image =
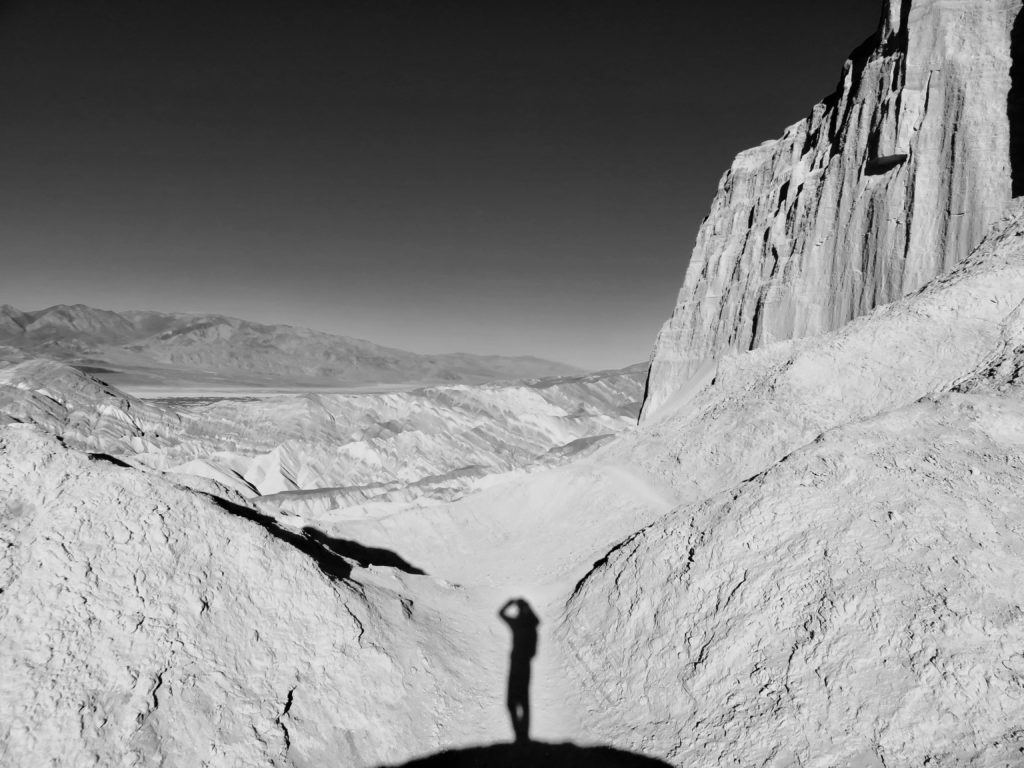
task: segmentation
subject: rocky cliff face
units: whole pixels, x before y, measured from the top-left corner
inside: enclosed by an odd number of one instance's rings
[[[1021,561],[1024,543],[1019,501],[1024,453],[1024,401],[1020,398],[1024,353],[1024,210],[1018,202],[972,255],[920,292],[877,310],[834,333],[780,344],[726,361],[715,383],[595,457],[625,456],[673,484],[680,506],[611,550],[577,586],[557,631],[584,708],[583,727],[682,766],[1019,766],[1024,752],[1024,624]]]
[[[1020,144],[1015,109],[1010,108],[1012,31],[1021,7],[1021,0],[886,0],[879,30],[844,64],[838,91],[814,107],[809,117],[787,129],[782,137],[740,154],[721,181],[709,215],[700,231],[674,314],[660,332],[654,349],[644,416],[648,417],[689,381],[712,375],[717,359],[778,341],[833,330],[858,316],[913,291],[966,256],[1013,195],[1011,148]]]

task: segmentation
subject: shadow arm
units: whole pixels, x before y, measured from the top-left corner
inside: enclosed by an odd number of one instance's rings
[[[510,599],[502,606],[498,613],[499,617],[506,621],[506,622],[510,621],[510,617],[507,614],[508,609],[515,604],[516,601],[514,599]]]

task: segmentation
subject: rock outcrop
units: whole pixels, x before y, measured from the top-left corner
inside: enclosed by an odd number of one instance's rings
[[[595,458],[628,457],[674,486],[681,506],[611,550],[577,586],[558,628],[591,730],[609,735],[619,747],[641,748],[676,765],[869,766],[893,765],[1010,766],[1024,760],[1024,570],[1024,524],[1018,499],[1024,491],[1024,402],[1020,397],[1024,350],[1024,206],[1015,208],[968,258],[917,294],[887,305],[831,334],[780,344],[727,361],[718,378],[659,419],[600,452]]]
[[[880,29],[845,63],[838,90],[777,139],[740,154],[722,179],[709,215],[701,227],[674,314],[661,330],[653,353],[644,416],[645,420],[690,381],[707,381],[721,357],[776,342],[833,330],[873,308],[912,292],[968,255],[1014,193],[1011,147],[1024,141],[1024,128],[1008,101],[1024,84],[1011,89],[1011,56],[1014,25],[1021,7],[1021,0],[886,0]]]
[[[372,566],[366,569],[331,550],[331,540],[290,532],[246,509],[181,488],[158,476],[72,451],[28,424],[0,426],[0,753],[4,765],[257,766],[368,766],[399,760],[473,730],[474,722],[458,709],[463,698],[490,699],[491,689],[470,679],[479,667],[475,650],[485,644],[436,632],[437,625],[458,626],[461,598],[426,579]]]
[[[679,509],[615,551],[569,604],[561,635],[585,700],[589,728],[688,768],[728,765],[773,766],[1011,766],[1024,764],[1024,531],[1019,500],[1024,491],[1024,402],[1017,398],[948,394],[834,430],[749,481],[702,504]]]
[[[121,455],[162,451],[177,443],[182,425],[180,417],[171,410],[128,395],[69,366],[48,359],[34,359],[0,368],[0,412],[14,421],[33,424],[83,450]]]

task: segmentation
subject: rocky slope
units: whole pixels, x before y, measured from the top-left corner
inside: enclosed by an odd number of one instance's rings
[[[752,479],[701,504],[679,509],[618,548],[573,597],[559,630],[587,707],[589,727],[682,766],[912,766],[1021,765],[1024,761],[1024,524],[1019,501],[1024,490],[1024,400],[995,396],[942,395],[828,432]]]
[[[809,117],[787,129],[782,137],[740,154],[722,179],[708,217],[701,227],[674,313],[660,332],[654,349],[645,415],[652,414],[680,387],[692,380],[706,381],[721,357],[784,340],[836,329],[857,316],[915,290],[966,256],[1008,202],[1012,193],[1011,128],[1019,145],[1024,129],[1019,117],[1011,127],[1007,109],[1011,85],[1011,33],[1021,5],[1020,0],[886,0],[880,29],[845,64],[837,91],[813,109]]]
[[[0,307],[0,360],[17,361],[41,355],[75,364],[119,386],[241,385],[271,387],[317,386],[340,387],[373,384],[412,384],[506,380],[556,376],[580,373],[569,366],[529,357],[512,358],[462,354],[422,355],[377,345],[370,342],[291,326],[267,325],[216,315],[191,315],[133,311],[119,313],[78,305],[60,305],[27,313],[9,306]]]
[[[141,452],[159,452],[175,445],[182,428],[181,418],[172,411],[128,395],[73,368],[51,360],[41,359],[0,367],[0,413],[13,421],[31,423],[83,450],[125,455]]]
[[[1018,387],[1024,347],[1024,213],[1019,206],[968,259],[917,295],[889,305],[831,335],[776,346],[729,361],[718,380],[672,408],[663,419],[609,446],[594,460],[631,456],[649,473],[669,479],[682,506],[613,549],[578,585],[560,622],[559,636],[586,707],[585,725],[681,765],[1017,765],[1024,757],[1024,590],[1021,569],[1024,527],[1017,500],[1024,489],[1024,404]]]
[[[464,598],[423,578],[373,566],[364,570],[317,541],[263,522],[242,508],[176,487],[165,479],[67,449],[27,424],[0,427],[0,728],[0,762],[12,766],[134,765],[138,766],[373,765],[404,757],[439,738],[458,743],[478,726],[460,707],[465,698],[483,700],[492,693],[474,672],[487,645],[459,622]]]

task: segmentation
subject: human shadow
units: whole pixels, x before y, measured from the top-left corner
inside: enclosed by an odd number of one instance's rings
[[[507,693],[507,705],[513,728],[516,743],[525,743],[529,741],[530,708],[529,701],[529,690],[531,674],[531,663],[537,649],[537,631],[540,621],[525,599],[517,598],[506,602],[499,611],[498,615],[509,627],[512,633],[512,646],[509,665]]]
[[[402,765],[381,768],[669,768],[669,764],[654,758],[601,746],[587,747],[566,743],[525,742],[512,744],[497,744],[443,752],[410,761]]]
[[[532,659],[536,655],[539,619],[525,599],[517,598],[507,601],[497,613],[512,631],[512,646],[509,662],[507,704],[515,737],[514,743],[502,743],[445,751],[415,759],[400,766],[384,766],[380,768],[667,768],[668,764],[657,759],[604,746],[581,746],[571,743],[551,743],[531,741],[529,737],[530,715],[529,692]]]

